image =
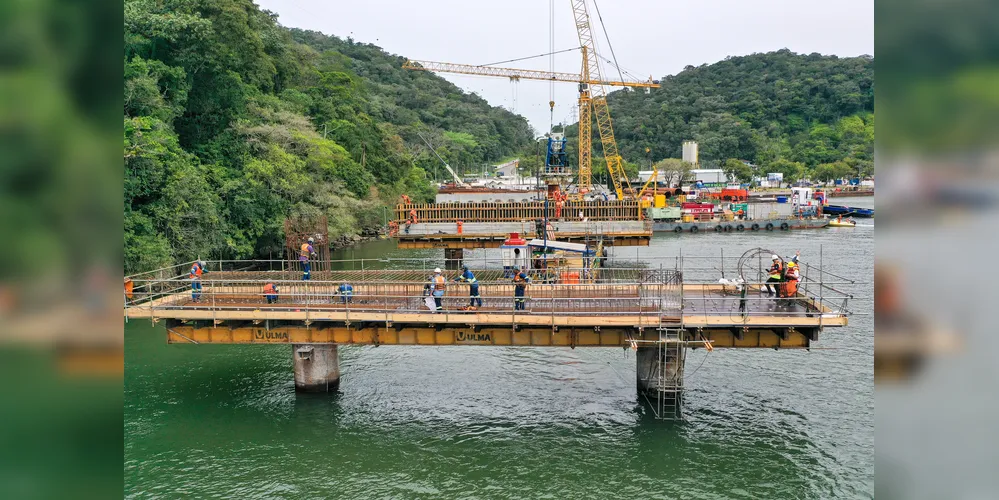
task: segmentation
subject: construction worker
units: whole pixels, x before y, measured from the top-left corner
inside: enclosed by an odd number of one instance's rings
[[[312,244],[314,243],[314,238],[309,237],[306,243],[303,243],[300,248],[300,252],[299,261],[301,262],[303,270],[303,280],[311,280],[310,270],[311,271],[310,257],[316,257],[317,255]]]
[[[782,261],[778,255],[774,254],[772,256],[772,264],[768,271],[769,275],[765,285],[764,285],[767,291],[768,296],[773,296],[776,292],[774,288],[770,283],[779,283],[782,281],[783,267]]]
[[[430,284],[435,305],[436,310],[439,311],[443,310],[442,299],[445,293],[446,287],[446,281],[442,274],[441,268],[435,268],[433,276],[431,277]]]
[[[515,285],[515,291],[514,300],[515,310],[525,310],[525,294],[527,286],[530,282],[530,279],[524,271],[523,267],[518,267],[514,276],[513,281]]]
[[[190,270],[189,274],[192,284],[192,302],[201,302],[202,286],[201,280],[203,273],[208,272],[204,270],[205,264],[203,260],[199,260],[194,262]]]
[[[263,290],[267,303],[270,304],[277,303],[278,299],[278,289],[273,283],[269,282],[264,285]]]
[[[457,233],[458,235],[463,234],[463,221],[459,219],[459,220],[456,221]]]
[[[800,280],[800,269],[796,262],[792,260],[787,265],[787,270],[785,274],[784,292],[783,296],[786,298],[793,297],[796,295],[798,284]]]
[[[344,304],[350,303],[352,302],[353,288],[351,284],[344,282],[338,286],[338,291],[341,296],[341,299]]]
[[[477,307],[482,307],[482,300],[480,294],[479,285],[473,273],[469,269],[467,265],[462,266],[462,274],[454,281],[461,282],[465,282],[469,284],[469,308],[473,309]]]
[[[417,212],[415,208],[414,208],[409,211],[409,220],[410,220],[412,224],[416,224],[418,221]]]

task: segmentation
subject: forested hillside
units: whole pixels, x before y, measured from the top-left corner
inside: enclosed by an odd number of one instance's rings
[[[249,0],[126,0],[124,7],[124,241],[126,273],[191,258],[245,258],[282,252],[281,222],[290,214],[328,213],[332,238],[370,232],[382,224],[383,208],[403,193],[426,201],[434,195],[426,172],[439,168],[416,134],[429,138],[448,161],[459,165],[498,161],[529,145],[533,133],[523,118],[494,107],[430,73],[401,71],[402,59],[374,46],[281,27],[274,15],[260,10]]]
[[[608,100],[621,153],[627,162],[646,162],[645,147],[651,148],[650,159],[680,158],[683,140],[698,140],[702,166],[728,167],[734,176],[746,178],[752,174],[729,159],[747,160],[758,165],[762,172],[784,172],[786,177],[809,176],[816,178],[873,170],[874,108],[874,59],[869,57],[842,58],[815,54],[799,55],[785,49],[776,52],[729,58],[713,64],[687,68],[678,74],[666,77],[661,86],[650,94],[630,90],[611,92]],[[568,138],[576,137],[575,126],[568,128]],[[595,160],[594,173],[603,169]],[[600,142],[594,134],[594,145]]]

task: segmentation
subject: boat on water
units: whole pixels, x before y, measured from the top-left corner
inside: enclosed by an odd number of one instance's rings
[[[875,216],[875,210],[872,208],[865,208],[836,205],[828,205],[823,208],[823,212],[832,216],[837,216],[841,215],[844,216],[849,215],[857,217],[872,218]]]
[[[831,227],[856,227],[857,223],[851,219],[843,219],[841,216],[830,220],[828,226]]]

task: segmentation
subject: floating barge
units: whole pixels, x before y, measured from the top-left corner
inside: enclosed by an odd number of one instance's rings
[[[688,233],[726,233],[752,231],[783,231],[805,229],[815,229],[827,227],[830,219],[824,218],[777,218],[775,219],[719,221],[720,220],[685,222],[678,221],[672,222],[662,221],[653,223],[653,232],[672,232],[677,234]]]

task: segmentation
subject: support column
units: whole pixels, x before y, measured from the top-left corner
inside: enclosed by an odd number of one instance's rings
[[[293,344],[293,357],[294,375],[296,391],[303,392],[334,392],[338,391],[340,379],[337,345],[333,344]]]
[[[460,269],[462,265],[463,253],[463,248],[445,248],[445,269],[454,270]]]
[[[636,354],[637,390],[641,400],[645,401],[654,407],[656,413],[659,418],[670,418],[678,416],[682,399],[683,383],[683,372],[686,349],[674,338],[673,341],[646,345],[638,348]]]

